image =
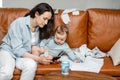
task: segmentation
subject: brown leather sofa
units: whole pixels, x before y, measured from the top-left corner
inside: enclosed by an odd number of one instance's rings
[[[69,13],[69,15],[71,22],[66,26],[68,27],[70,32],[68,37],[67,40],[68,43],[71,48],[76,48],[82,45],[83,44],[87,44],[90,49],[94,48],[96,46],[102,51],[107,53],[111,48],[120,36],[120,8],[119,10],[113,9],[88,9],[85,11],[80,11],[80,14],[75,16],[76,15],[72,15],[72,13]],[[2,39],[6,33],[8,29],[8,27],[12,21],[16,19],[18,17],[22,16],[29,11],[29,9],[21,8],[0,8],[0,44]],[[104,59],[104,64],[100,72],[117,78],[118,79],[120,79],[120,65],[116,66],[113,66],[113,64],[111,58],[107,57],[105,58]],[[39,78],[45,74],[46,74],[53,71],[60,71],[61,69],[61,68],[60,64],[41,65],[39,63],[36,73],[36,75],[35,80],[39,80]],[[64,24],[61,18],[61,13],[64,11],[60,9],[58,14],[55,14],[55,23],[54,27],[55,27],[61,24]],[[14,76],[12,80],[19,80],[20,75],[21,71],[17,69],[15,69],[14,74]]]

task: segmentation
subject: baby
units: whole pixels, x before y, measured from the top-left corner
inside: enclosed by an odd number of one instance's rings
[[[77,57],[72,51],[66,42],[65,42],[69,32],[68,28],[64,25],[60,25],[62,26],[59,26],[55,29],[54,36],[48,39],[46,39],[42,40],[39,46],[40,46],[41,50],[40,52],[44,53],[39,56],[46,56],[50,55],[54,57],[60,56],[63,54],[61,53],[66,53],[66,54],[71,60],[75,62],[79,62],[79,59]],[[36,52],[32,51],[32,54],[37,54],[38,53],[39,55],[39,51]],[[34,51],[34,46],[33,49]]]

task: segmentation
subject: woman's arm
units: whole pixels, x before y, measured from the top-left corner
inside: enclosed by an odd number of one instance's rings
[[[52,58],[54,57],[50,56],[46,57],[48,58],[41,56],[42,57],[34,55],[27,52],[23,54],[23,57],[26,58],[31,58],[36,61],[42,64],[50,64],[52,62]]]
[[[45,52],[44,48],[36,46],[32,46],[32,54],[39,56],[41,56],[39,55]]]

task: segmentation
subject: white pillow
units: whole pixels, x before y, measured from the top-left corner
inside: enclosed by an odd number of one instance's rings
[[[113,46],[108,53],[108,54],[112,59],[114,67],[115,66],[119,65],[120,63],[120,38]]]

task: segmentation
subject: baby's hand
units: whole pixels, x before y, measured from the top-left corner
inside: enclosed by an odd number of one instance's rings
[[[77,63],[81,62],[79,60],[74,60],[73,62]]]

